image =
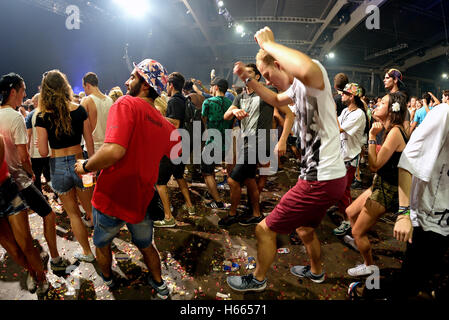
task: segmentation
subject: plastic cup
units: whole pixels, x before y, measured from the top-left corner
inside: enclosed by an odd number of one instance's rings
[[[94,178],[93,173],[85,173],[87,174],[83,174],[82,177],[83,186],[86,188],[92,187],[94,184]]]

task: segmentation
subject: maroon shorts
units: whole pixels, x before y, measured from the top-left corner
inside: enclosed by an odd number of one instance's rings
[[[265,220],[268,227],[273,231],[277,233],[286,234],[291,233],[299,227],[309,227],[316,228],[324,217],[328,208],[333,205],[341,199],[345,190],[346,184],[346,176],[338,179],[326,181],[314,181],[298,180],[297,184],[284,195],[278,204]]]

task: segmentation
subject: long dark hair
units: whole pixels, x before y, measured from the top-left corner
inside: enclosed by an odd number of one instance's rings
[[[403,92],[399,91],[397,92],[388,94],[389,98],[388,109],[389,113],[388,117],[390,121],[389,127],[385,131],[384,140],[388,134],[394,126],[399,125],[402,127],[406,116],[406,112],[408,112],[407,105],[407,96]],[[397,102],[400,106],[400,110],[398,112],[394,112],[392,109],[393,104]]]
[[[14,89],[17,91],[21,89],[23,82],[24,84],[24,79],[19,75],[15,73],[8,73],[10,74],[3,75],[1,79],[0,80],[0,93],[2,97],[1,104],[2,106],[5,105],[11,93],[12,89]],[[15,107],[17,106],[12,106]]]

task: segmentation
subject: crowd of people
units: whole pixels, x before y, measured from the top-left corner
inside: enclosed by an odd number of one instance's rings
[[[449,167],[449,90],[443,91],[441,101],[431,93],[425,93],[421,98],[409,97],[399,69],[389,69],[384,76],[386,95],[370,99],[366,97],[364,88],[341,73],[335,75],[333,89],[324,65],[301,52],[277,43],[271,30],[266,26],[254,35],[260,48],[253,64],[235,63],[234,72],[244,84],[244,88],[230,87],[226,79],[212,76],[210,89],[197,79],[187,79],[179,72],[168,73],[164,66],[150,58],[136,64],[126,84],[126,94],[117,86],[106,95],[100,91],[98,75],[89,71],[83,78],[84,92],[75,95],[65,74],[58,70],[44,72],[38,93],[24,103],[27,82],[17,73],[5,74],[0,81],[1,104],[0,115],[0,243],[14,261],[28,271],[27,286],[30,291],[45,294],[49,287],[44,269],[45,257],[33,245],[27,207],[42,217],[44,234],[50,254],[52,271],[65,270],[71,263],[59,254],[56,239],[55,213],[43,193],[42,175],[63,206],[81,250],[73,258],[89,263],[97,261],[100,276],[111,289],[117,285],[112,269],[111,243],[125,223],[149,271],[148,282],[163,300],[171,294],[161,274],[161,261],[153,239],[153,228],[173,228],[177,225],[167,186],[171,178],[175,179],[185,201],[184,210],[190,215],[197,214],[185,176],[186,164],[192,164],[188,169],[194,174],[200,172],[208,191],[204,206],[229,211],[218,223],[218,227],[227,228],[236,223],[246,226],[256,225],[257,253],[255,272],[242,276],[229,276],[226,283],[236,291],[263,291],[267,285],[267,274],[276,257],[276,237],[278,233],[297,235],[305,246],[311,264],[292,266],[292,275],[320,283],[326,280],[319,240],[315,230],[326,215],[340,215],[343,222],[332,232],[360,252],[365,263],[346,270],[351,277],[370,276],[378,267],[374,262],[368,232],[385,212],[398,215],[391,237],[407,243],[406,257],[400,273],[382,293],[385,297],[399,299],[415,295],[438,268],[449,246]],[[260,196],[269,176],[277,173],[280,158],[291,148],[299,167],[298,181],[267,216],[262,213]],[[360,170],[360,163],[366,163],[374,176],[371,185],[353,201],[350,190],[363,188]],[[248,192],[247,211],[240,216],[237,211],[244,186]],[[218,184],[228,184],[230,204],[220,194]],[[224,166],[225,180],[218,183],[215,175],[217,166]],[[93,228],[94,249],[89,245],[89,228]]]

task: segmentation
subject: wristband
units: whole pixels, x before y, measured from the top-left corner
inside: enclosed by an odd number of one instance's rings
[[[406,216],[410,216],[410,207],[408,206],[406,207],[400,206],[398,212],[395,214],[398,216],[402,215]]]
[[[83,170],[87,173],[92,172],[86,168],[86,166],[88,162],[88,160],[87,160],[83,162],[82,166]]]
[[[376,145],[377,143],[377,141],[375,140],[368,140],[368,144],[371,144]]]

